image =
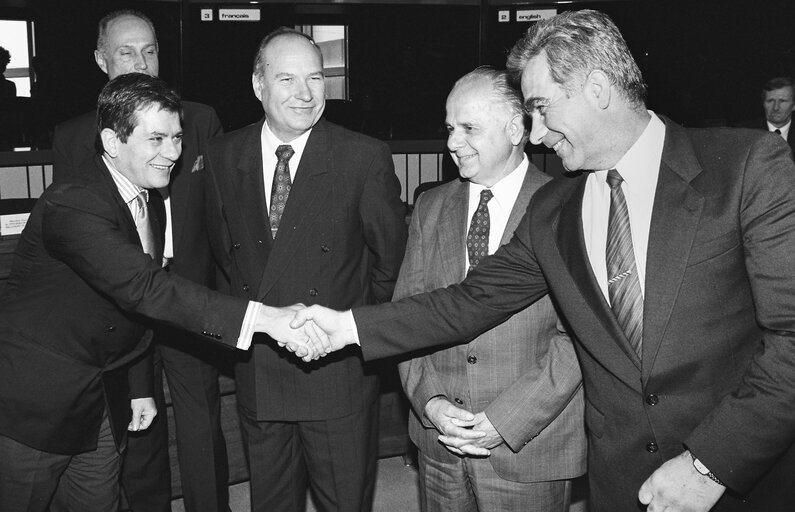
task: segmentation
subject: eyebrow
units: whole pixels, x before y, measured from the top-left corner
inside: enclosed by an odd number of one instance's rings
[[[532,97],[525,100],[524,105],[524,109],[528,112],[535,110],[540,106],[545,106],[549,104],[549,99],[542,97]]]

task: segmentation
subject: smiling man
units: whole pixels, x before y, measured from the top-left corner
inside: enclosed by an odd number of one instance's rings
[[[265,120],[213,140],[208,153],[208,198],[214,203],[208,210],[211,241],[233,295],[273,305],[300,303],[344,307],[389,301],[397,278],[406,238],[405,214],[389,148],[383,143],[324,121],[325,91],[322,56],[316,44],[303,33],[282,27],[264,38],[257,51],[252,79],[254,93],[263,105]],[[365,368],[356,347],[316,364],[304,364],[265,343],[254,345],[252,356],[236,364],[236,390],[245,450],[250,470],[252,511],[304,512],[307,484],[311,485],[318,510],[365,512],[372,507],[378,439],[378,379],[374,371]]]
[[[298,312],[297,322],[310,317],[332,337],[315,341],[331,349],[359,341],[366,360],[432,345],[458,341],[483,331],[550,292],[574,340],[583,374],[588,442],[589,510],[596,512],[706,512],[763,512],[791,510],[795,492],[792,481],[795,462],[795,340],[795,166],[782,138],[745,129],[686,129],[646,108],[642,75],[616,25],[608,16],[593,10],[568,11],[533,24],[513,48],[506,64],[522,89],[532,121],[531,142],[553,148],[572,175],[551,181],[536,193],[513,239],[479,264],[461,284],[384,305],[356,308],[340,315],[315,306]]]
[[[179,330],[161,326],[155,331],[152,353],[155,367],[155,399],[159,409],[166,410],[162,376],[167,376],[173,413],[179,471],[186,512],[228,512],[228,471],[226,446],[221,427],[218,367],[210,362],[222,363],[228,354],[211,345],[193,343],[190,336]],[[212,288],[217,284],[204,222],[203,153],[208,139],[222,132],[220,123],[213,108],[199,103],[182,101],[183,153],[173,167],[170,181],[160,189],[165,199],[167,219],[164,255],[170,272]],[[129,507],[134,512],[165,512],[171,509],[171,481],[167,416],[159,415],[147,431],[131,436],[122,473],[122,482]],[[132,10],[119,10],[107,14],[98,23],[96,48],[93,57],[99,69],[112,79],[122,74],[135,72],[157,77],[159,73],[159,47],[152,21],[143,13]],[[95,112],[89,112],[57,126],[53,142],[54,165],[53,176],[55,183],[71,180],[92,167],[82,165],[83,161],[94,156]]]
[[[135,73],[118,77],[106,84],[98,99],[97,127],[103,150],[75,180],[50,186],[36,203],[18,245],[8,282],[0,301],[0,437],[0,510],[116,512],[119,506],[119,470],[129,431],[148,429],[157,411],[153,399],[151,364],[135,363],[145,354],[152,337],[148,329],[155,319],[186,330],[198,338],[242,349],[248,348],[253,332],[282,330],[289,318],[266,306],[219,294],[162,269],[163,205],[156,188],[165,186],[181,152],[180,98],[159,79]],[[302,341],[307,335],[292,333],[293,341]]]

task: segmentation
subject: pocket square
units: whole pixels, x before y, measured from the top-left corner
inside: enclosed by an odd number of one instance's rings
[[[195,161],[191,170],[191,173],[199,171],[204,169],[203,155],[198,155]]]

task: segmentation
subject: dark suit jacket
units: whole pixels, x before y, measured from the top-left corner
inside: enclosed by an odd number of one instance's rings
[[[71,182],[51,185],[36,203],[18,246],[9,280],[0,305],[0,433],[35,448],[56,453],[76,453],[94,449],[106,402],[116,438],[122,438],[130,415],[128,392],[117,372],[146,348],[149,339],[143,338],[147,318],[163,321],[215,341],[235,346],[248,302],[216,293],[165,271],[142,251],[134,222],[103,162],[96,156],[92,170]]]
[[[452,464],[458,459],[438,442],[439,433],[423,415],[426,404],[431,397],[442,395],[473,413],[483,411],[506,442],[491,450],[488,460],[503,480],[531,482],[573,478],[586,472],[586,445],[583,412],[584,405],[579,366],[572,341],[558,330],[558,317],[550,299],[545,297],[508,320],[465,344],[446,349],[399,363],[399,369],[404,388],[414,410],[409,419],[410,436],[421,452],[436,460]],[[421,194],[413,212],[408,245],[395,292],[397,299],[460,282],[466,276],[465,253],[469,190],[469,181],[455,180]],[[530,164],[501,240],[501,246],[509,241],[523,216],[533,193],[550,178]]]
[[[760,129],[765,131],[769,131],[767,123],[765,118],[761,117],[753,120],[741,123],[737,125],[745,128],[749,128]],[[789,145],[793,155],[793,159],[795,159],[795,126],[791,125],[790,130],[787,137],[787,142]]]
[[[261,139],[262,121],[218,138],[210,143],[207,165],[211,187],[208,224],[214,251],[231,283],[231,294],[275,306],[291,305],[298,302],[341,308],[390,301],[405,247],[406,228],[398,181],[387,145],[321,120],[310,134],[293,183],[276,240],[271,239],[262,172]],[[251,355],[235,367],[238,403],[256,413],[258,420],[309,420],[338,418],[363,409],[377,397],[377,377],[365,370],[357,347],[306,365],[264,338],[252,348]]]
[[[480,265],[463,284],[398,303],[354,310],[365,359],[387,356],[423,345],[448,343],[487,328],[550,290],[576,338],[586,392],[586,422],[589,432],[589,472],[592,509],[599,511],[636,511],[638,487],[659,465],[688,447],[736,494],[746,495],[758,510],[788,510],[795,498],[792,476],[795,471],[795,310],[795,166],[782,139],[746,130],[724,129],[686,130],[666,120],[666,135],[651,223],[646,274],[642,368],[637,362],[591,271],[582,233],[581,206],[586,175],[555,180],[538,192],[513,240]],[[727,494],[715,510],[744,510],[734,496]]]
[[[171,174],[169,189],[171,207],[174,256],[171,262],[171,270],[182,276],[210,287],[215,285],[214,266],[207,236],[203,210],[205,204],[204,193],[204,155],[207,140],[221,133],[221,126],[214,109],[204,104],[182,101],[183,114],[182,123],[183,131],[182,154]],[[60,124],[56,127],[53,143],[54,166],[52,179],[56,183],[74,178],[91,166],[80,166],[83,161],[95,154],[94,142],[96,135],[96,112],[92,111]]]

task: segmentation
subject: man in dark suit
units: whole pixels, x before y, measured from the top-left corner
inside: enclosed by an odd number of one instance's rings
[[[312,40],[296,30],[281,28],[265,37],[260,45],[252,78],[253,89],[264,108],[265,120],[213,140],[208,151],[209,212],[209,228],[216,257],[230,281],[232,294],[274,305],[301,303],[342,307],[390,301],[404,250],[406,233],[405,214],[390,152],[385,144],[321,120],[324,107],[324,78],[321,52]],[[308,480],[318,509],[357,512],[371,510],[378,443],[378,376],[364,366],[358,348],[353,347],[318,364],[305,365],[264,344],[256,347],[248,359],[236,364],[236,389],[245,450],[250,470],[252,511],[304,511]]]
[[[512,241],[479,265],[462,284],[382,306],[353,309],[353,313],[338,314],[315,307],[298,313],[294,326],[311,317],[332,337],[316,342],[335,347],[360,339],[365,359],[382,357],[429,345],[454,342],[480,332],[549,292],[560,309],[577,344],[586,395],[585,417],[589,435],[590,510],[609,512],[635,511],[647,504],[650,511],[785,511],[795,502],[795,407],[795,263],[795,167],[780,137],[734,129],[685,129],[645,109],[645,83],[620,33],[609,17],[591,10],[566,12],[533,25],[511,51],[507,67],[520,79],[526,107],[532,118],[531,142],[552,148],[574,175],[554,180],[537,192]]]
[[[409,433],[419,451],[420,497],[423,511],[527,511],[529,503],[546,512],[569,512],[572,479],[585,473],[586,446],[580,369],[571,340],[558,330],[558,317],[550,299],[545,297],[501,324],[465,344],[430,353],[399,363],[400,376],[413,410],[409,420]],[[460,282],[478,262],[477,244],[482,243],[484,255],[509,242],[534,192],[550,179],[529,162],[523,150],[527,141],[521,92],[509,85],[507,72],[480,67],[456,81],[446,103],[447,146],[462,178],[422,193],[413,211],[406,254],[395,290],[395,300]],[[464,437],[470,428],[487,434],[458,449],[444,441]],[[485,193],[485,216],[480,210]]]
[[[136,73],[119,76],[104,87],[98,101],[98,124],[103,153],[83,164],[92,167],[70,182],[51,185],[36,203],[19,243],[5,292],[0,303],[0,468],[0,510],[114,512],[118,509],[120,456],[126,441],[126,430],[147,429],[156,411],[151,396],[151,365],[135,366],[128,389],[126,368],[146,351],[152,336],[144,336],[150,319],[166,322],[208,340],[247,350],[254,331],[287,334],[288,315],[266,306],[214,292],[162,269],[163,206],[156,189],[165,187],[181,151],[181,132],[178,96],[159,79]],[[307,335],[292,332],[293,341],[302,342]]]
[[[791,77],[775,77],[765,83],[762,89],[762,105],[766,117],[743,125],[747,127],[763,129],[779,135],[788,142],[795,159],[795,134],[791,128],[793,111],[795,111],[795,83]]]
[[[162,378],[164,369],[168,381],[175,421],[177,451],[184,502],[187,512],[212,512],[228,510],[228,467],[226,447],[221,427],[219,386],[217,364],[228,356],[224,351],[210,344],[195,344],[185,332],[159,325],[154,336],[155,398],[158,409],[162,411],[148,431],[131,436],[122,472],[122,481],[130,508],[136,512],[160,512],[170,510],[172,490],[168,444],[168,428]],[[208,140],[222,132],[215,110],[206,105],[183,101],[183,152],[172,173],[170,185],[163,190],[168,216],[165,253],[170,271],[207,287],[215,288],[215,272],[204,223],[203,153]],[[141,12],[125,10],[111,12],[99,22],[96,56],[97,66],[111,78],[134,71],[158,77],[159,68],[157,40],[152,22]],[[90,112],[57,126],[54,138],[54,182],[72,180],[90,168],[80,166],[81,162],[95,153],[94,142],[96,135],[95,112]]]

